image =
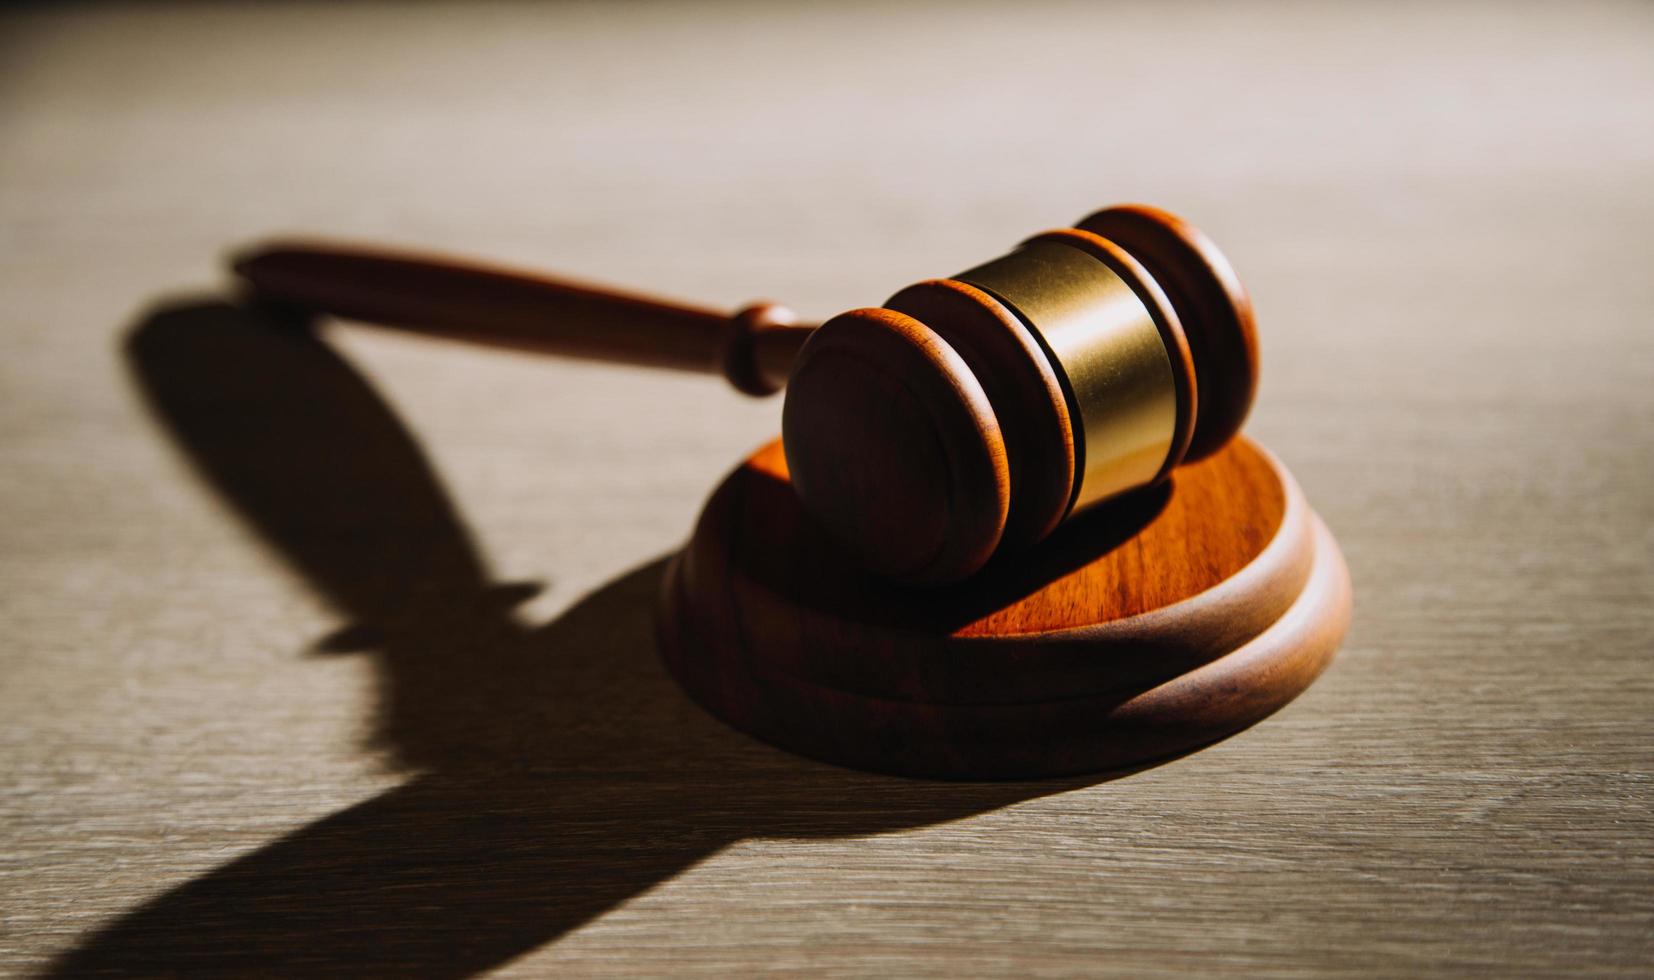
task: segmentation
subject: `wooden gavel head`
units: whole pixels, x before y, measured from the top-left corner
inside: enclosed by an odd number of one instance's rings
[[[818,328],[798,352],[787,384],[782,431],[791,480],[806,509],[871,572],[914,583],[946,583],[967,577],[999,552],[1025,548],[1044,538],[1072,512],[1166,478],[1177,465],[1210,455],[1239,431],[1252,402],[1259,367],[1251,302],[1226,259],[1201,232],[1174,215],[1131,205],[1101,210],[1070,228],[1040,233],[1006,255],[953,277],[909,285],[880,307],[843,312]]]

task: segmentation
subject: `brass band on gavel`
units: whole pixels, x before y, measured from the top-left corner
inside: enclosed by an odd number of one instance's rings
[[[1013,252],[952,277],[986,291],[1020,318],[1040,340],[1064,384],[1078,432],[1074,441],[1080,475],[1071,508],[1077,509],[1157,479],[1174,447],[1179,405],[1171,360],[1162,333],[1147,305],[1123,278],[1100,259],[1051,235],[1029,240]]]

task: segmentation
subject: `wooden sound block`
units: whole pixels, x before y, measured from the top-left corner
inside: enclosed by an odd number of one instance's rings
[[[1014,779],[1105,771],[1182,753],[1233,733],[1272,713],[1305,689],[1329,663],[1348,625],[1351,601],[1347,571],[1336,543],[1278,460],[1243,437],[1209,458],[1177,470],[1172,480],[1075,517],[1033,550],[1000,559],[963,584],[939,590],[895,585],[860,572],[808,519],[790,487],[779,441],[750,456],[713,494],[686,549],[669,565],[658,627],[667,666],[692,697],[732,726],[801,754],[868,770],[954,779]]]

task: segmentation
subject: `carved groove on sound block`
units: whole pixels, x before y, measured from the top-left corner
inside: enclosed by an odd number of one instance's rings
[[[1178,471],[1173,481],[1070,521],[1037,550],[1003,560],[959,587],[927,590],[900,587],[863,575],[812,527],[791,493],[778,443],[758,451],[712,495],[689,545],[667,571],[659,626],[664,655],[674,676],[704,707],[734,726],[802,754],[871,770],[949,778],[1024,778],[1117,769],[1190,750],[1254,723],[1298,695],[1329,662],[1347,625],[1351,598],[1342,556],[1284,468],[1259,446],[1240,439],[1208,459]]]

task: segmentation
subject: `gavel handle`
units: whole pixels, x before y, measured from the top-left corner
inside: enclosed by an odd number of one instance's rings
[[[813,328],[796,324],[790,311],[774,304],[755,304],[733,315],[446,258],[372,248],[308,242],[269,243],[235,257],[232,267],[257,297],[310,311],[428,334],[533,351],[723,374],[737,389],[756,396],[772,393],[784,385],[795,353]]]

